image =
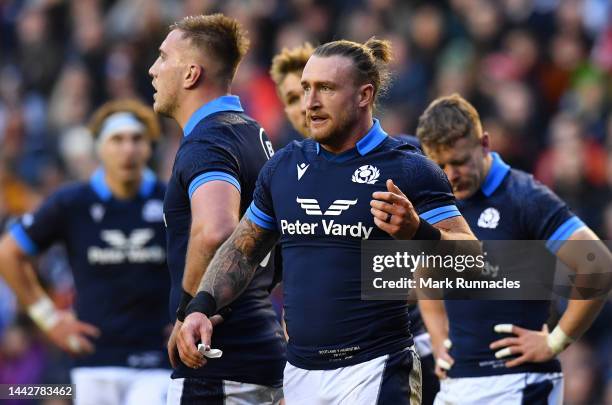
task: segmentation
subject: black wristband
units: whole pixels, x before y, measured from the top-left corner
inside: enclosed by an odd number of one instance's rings
[[[421,217],[419,226],[417,230],[412,239],[415,240],[441,240],[441,232],[436,228],[423,219]]]
[[[217,306],[215,298],[209,293],[204,291],[200,291],[191,301],[187,307],[185,313],[187,315],[195,312],[199,312],[205,315],[210,318],[211,316],[215,314],[217,310]]]
[[[188,305],[193,298],[193,297],[183,289],[180,302],[178,307],[176,311],[176,319],[181,322],[184,322],[186,315],[185,311]]]

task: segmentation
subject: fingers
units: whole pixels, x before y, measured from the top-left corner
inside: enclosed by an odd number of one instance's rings
[[[392,235],[399,231],[400,227],[397,225],[385,222],[385,221],[378,218],[379,217],[374,217],[374,221],[375,225],[383,231],[391,235]]]
[[[393,180],[389,179],[386,182],[387,190],[402,197],[407,199],[407,198],[401,190],[394,184]]]
[[[374,192],[372,195],[373,199],[376,200],[384,201],[392,204],[396,204],[409,203],[409,201],[406,197],[390,192]]]
[[[206,360],[197,349],[196,342],[201,339],[202,344],[209,346],[212,333],[212,326],[211,322],[204,314],[198,313],[191,313],[185,320],[177,336],[177,344],[181,360],[188,366],[194,368],[198,368],[206,364]]]
[[[67,351],[73,355],[80,355],[93,353],[95,349],[92,343],[85,338],[77,334],[73,334],[66,335],[65,342],[65,346],[67,349]]]
[[[76,325],[76,328],[79,333],[96,338],[100,336],[100,331],[98,328],[91,324],[83,322],[78,321]]]
[[[527,332],[528,330],[512,324],[498,324],[494,326],[494,331],[498,333],[510,333],[514,334],[518,336],[521,336]]]
[[[446,371],[437,365],[436,366],[434,371],[437,377],[441,380],[446,379],[447,377]]]
[[[198,368],[204,365],[206,362],[202,355],[197,350],[196,341],[195,337],[198,330],[193,328],[189,324],[185,323],[181,328],[177,338],[177,343],[180,359],[189,367],[194,368]]]
[[[510,338],[506,338],[498,340],[492,343],[491,343],[489,347],[494,350],[500,348],[511,346],[519,345],[520,343],[519,339],[514,337]]]
[[[515,347],[506,347],[496,352],[495,353],[495,357],[498,359],[510,356],[517,353]]]
[[[452,364],[445,360],[441,358],[438,358],[436,362],[437,366],[438,366],[442,369],[447,371],[451,369],[452,368]]]
[[[215,315],[210,318],[209,318],[212,325],[214,327],[222,323],[224,320],[223,316],[219,314]]]
[[[178,350],[176,344],[168,344],[167,351],[168,349],[168,355],[171,366],[174,370],[178,365],[178,360],[177,356],[178,354]]]
[[[523,364],[529,362],[529,357],[525,354],[523,354],[523,355],[517,358],[512,360],[505,363],[506,367],[510,368],[518,366]]]

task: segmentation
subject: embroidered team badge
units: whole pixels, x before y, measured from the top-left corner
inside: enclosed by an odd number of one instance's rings
[[[105,210],[103,206],[100,204],[93,204],[90,208],[90,214],[92,218],[94,221],[99,223],[103,218],[105,214]]]
[[[377,180],[380,176],[380,170],[374,166],[370,165],[364,165],[355,170],[352,176],[352,182],[364,184],[375,184]]]
[[[477,225],[482,228],[495,229],[498,225],[500,218],[500,214],[498,210],[491,207],[484,210],[481,214],[478,220]]]

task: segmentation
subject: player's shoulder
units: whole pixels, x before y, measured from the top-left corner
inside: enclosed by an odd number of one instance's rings
[[[289,143],[275,152],[273,156],[267,161],[262,170],[262,175],[269,177],[273,175],[281,164],[295,161],[301,163],[303,163],[308,160],[306,157],[309,152],[316,154],[316,150],[317,146],[316,142],[310,139],[303,140],[295,140]]]
[[[75,181],[62,185],[49,196],[47,200],[63,206],[68,207],[81,204],[85,201],[92,199],[92,190],[89,182],[79,181]]]
[[[534,195],[540,195],[555,196],[554,192],[545,185],[539,181],[531,174],[519,169],[511,168],[506,179],[507,184],[506,191],[516,197],[521,198],[524,196],[528,196],[532,199]]]
[[[214,114],[199,122],[187,138],[187,141],[210,140],[226,140],[231,139],[244,132],[260,132],[261,126],[254,119],[242,112],[230,111],[222,111]]]
[[[389,136],[389,143],[398,149],[403,150],[411,151],[423,154],[421,145],[420,141],[417,137],[413,135],[403,134],[397,134],[399,135]]]

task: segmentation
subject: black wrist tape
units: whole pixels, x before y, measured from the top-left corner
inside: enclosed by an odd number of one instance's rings
[[[209,293],[204,291],[200,291],[191,301],[187,307],[185,312],[186,316],[190,314],[195,312],[199,312],[204,314],[209,318],[215,314],[217,310],[217,306],[215,298]]]
[[[423,219],[420,219],[420,223],[418,228],[412,239],[415,240],[441,240],[441,232],[436,228]]]
[[[186,315],[185,311],[189,303],[193,298],[193,297],[183,289],[180,302],[178,307],[176,311],[176,319],[181,322],[184,322]]]

